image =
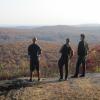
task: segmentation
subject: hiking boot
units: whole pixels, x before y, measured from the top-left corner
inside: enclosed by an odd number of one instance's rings
[[[32,82],[32,79],[30,79],[29,82]]]
[[[38,81],[40,81],[40,78],[38,78]]]
[[[85,75],[81,75],[78,77],[85,77]]]
[[[59,81],[63,81],[63,78],[60,78]]]
[[[65,78],[65,81],[69,80],[67,79],[69,78]]]
[[[71,78],[78,78],[78,75],[73,75],[75,76],[71,76]]]

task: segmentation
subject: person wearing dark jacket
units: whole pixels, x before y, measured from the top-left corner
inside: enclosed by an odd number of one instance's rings
[[[81,74],[80,77],[84,77],[85,76],[86,66],[86,57],[88,53],[89,47],[88,49],[88,44],[85,40],[85,35],[83,34],[80,35],[81,40],[78,45],[78,51],[77,49],[78,59],[76,65],[76,71],[73,77],[72,75],[72,78],[77,78],[78,77],[80,65],[82,64],[82,69],[83,69]]]
[[[65,64],[65,80],[69,79],[68,78],[68,72],[69,62],[73,55],[73,51],[70,45],[70,41],[68,37],[66,40],[66,44],[64,44],[60,50],[61,56],[58,62],[59,70],[60,74],[60,78],[59,81],[62,81],[63,79],[63,67]]]
[[[41,51],[40,47],[36,44],[37,38],[35,37],[31,40],[34,42],[30,45],[29,45],[28,49],[28,53],[30,60],[30,81],[32,81],[33,71],[36,70],[37,72],[38,78],[38,82],[40,80],[39,69],[39,57],[41,53]]]

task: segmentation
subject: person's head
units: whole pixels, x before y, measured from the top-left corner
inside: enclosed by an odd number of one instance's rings
[[[82,33],[80,36],[81,41],[84,41],[85,37],[84,33],[83,35]]]
[[[37,39],[35,36],[32,40],[34,45],[36,43]]]
[[[70,39],[68,37],[66,40],[66,44],[69,44],[70,43]]]

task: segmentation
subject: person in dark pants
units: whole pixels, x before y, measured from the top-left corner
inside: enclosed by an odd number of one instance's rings
[[[38,82],[40,80],[39,69],[39,57],[41,53],[41,49],[40,48],[36,43],[37,38],[35,37],[31,40],[34,42],[30,45],[29,45],[28,49],[28,53],[30,60],[30,81],[32,81],[33,71],[36,70],[37,72],[38,78]]]
[[[78,45],[78,49],[77,54],[78,52],[78,59],[76,65],[76,71],[73,77],[72,75],[72,78],[77,78],[78,77],[80,65],[82,64],[82,67],[83,69],[81,74],[80,77],[84,77],[85,76],[86,66],[86,57],[88,53],[89,47],[88,49],[88,44],[85,40],[85,35],[83,34],[80,35],[81,40]]]
[[[60,74],[60,78],[59,81],[62,81],[63,79],[63,67],[65,64],[65,80],[69,79],[68,78],[68,72],[69,62],[73,55],[73,51],[70,45],[70,41],[68,37],[66,40],[66,44],[63,45],[60,51],[61,55],[61,56],[58,62],[59,70]]]

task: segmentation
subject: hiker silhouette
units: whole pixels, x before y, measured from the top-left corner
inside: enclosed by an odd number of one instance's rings
[[[76,65],[76,68],[74,76],[71,77],[73,78],[77,78],[78,77],[80,65],[82,64],[82,66],[83,70],[81,75],[79,76],[81,77],[85,77],[86,67],[86,58],[88,53],[89,47],[88,49],[88,44],[85,40],[85,36],[86,35],[82,34],[80,36],[81,41],[79,42],[78,47],[77,53],[78,57]]]
[[[39,69],[39,57],[41,53],[41,48],[36,44],[37,38],[35,37],[31,40],[34,42],[30,45],[29,45],[28,49],[28,53],[30,60],[30,81],[32,81],[32,78],[34,70],[36,70],[38,75],[38,82],[40,80]]]
[[[65,64],[65,80],[69,79],[68,78],[68,72],[69,62],[73,55],[73,51],[70,45],[70,40],[68,37],[66,40],[66,43],[64,44],[60,50],[61,56],[58,62],[59,70],[60,75],[60,79],[58,80],[63,80],[63,67]]]

